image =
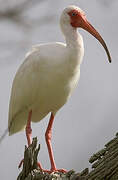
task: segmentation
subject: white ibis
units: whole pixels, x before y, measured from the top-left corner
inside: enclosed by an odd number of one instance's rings
[[[58,110],[66,103],[68,99],[71,95],[77,84],[80,76],[80,65],[82,61],[84,53],[84,49],[82,36],[80,34],[77,30],[77,28],[82,28],[87,31],[91,34],[101,43],[105,50],[107,54],[109,62],[111,62],[110,54],[106,45],[104,41],[100,35],[95,29],[87,20],[85,14],[79,7],[74,6],[70,6],[65,8],[61,15],[60,22],[61,29],[65,37],[66,44],[60,42],[56,42],[41,44],[34,46],[30,52],[26,56],[25,60],[17,72],[13,83],[10,102],[9,111],[9,123],[8,121],[9,136],[22,130],[26,127],[26,133],[28,144],[29,146],[31,143],[31,122],[38,122],[44,118],[48,113],[52,113],[51,114],[49,122],[45,135],[51,166],[50,172],[59,171],[65,171],[62,169],[60,170],[56,168],[56,164],[55,164],[51,142],[52,127],[54,118]]]

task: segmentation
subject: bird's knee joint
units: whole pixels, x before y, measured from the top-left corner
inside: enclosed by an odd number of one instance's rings
[[[26,132],[30,134],[32,133],[32,131],[31,127],[27,126],[26,127]]]
[[[46,131],[45,136],[46,141],[47,141],[51,140],[52,136],[51,131],[46,132],[48,131]]]

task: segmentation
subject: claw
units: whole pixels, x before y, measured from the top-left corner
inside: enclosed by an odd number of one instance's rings
[[[50,174],[54,172],[56,172],[67,173],[67,170],[63,169],[56,169],[56,168],[49,170],[43,169],[41,165],[40,164],[39,162],[38,165],[41,171],[46,172]]]

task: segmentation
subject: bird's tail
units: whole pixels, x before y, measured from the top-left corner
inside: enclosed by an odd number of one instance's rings
[[[0,138],[0,145],[8,133],[8,127],[4,132]]]

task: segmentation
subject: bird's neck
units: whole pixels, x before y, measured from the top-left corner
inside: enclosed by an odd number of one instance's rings
[[[83,47],[83,41],[82,37],[78,31],[76,30],[78,29],[72,29],[71,32],[68,32],[67,30],[65,38],[66,40],[67,47],[73,49],[78,50]]]
[[[64,30],[63,32],[65,36],[66,43],[70,58],[71,56],[73,60],[74,58],[75,60],[75,66],[76,64],[80,65],[82,61],[84,53],[83,39],[79,32],[78,33],[77,29],[71,27],[67,28],[67,26],[65,31],[63,26],[63,30]]]
[[[82,47],[83,47],[83,41],[82,37],[78,31],[77,32],[77,28],[73,28],[70,24],[67,24],[61,23],[61,28],[66,40],[67,47],[70,48],[74,49],[78,49]]]

